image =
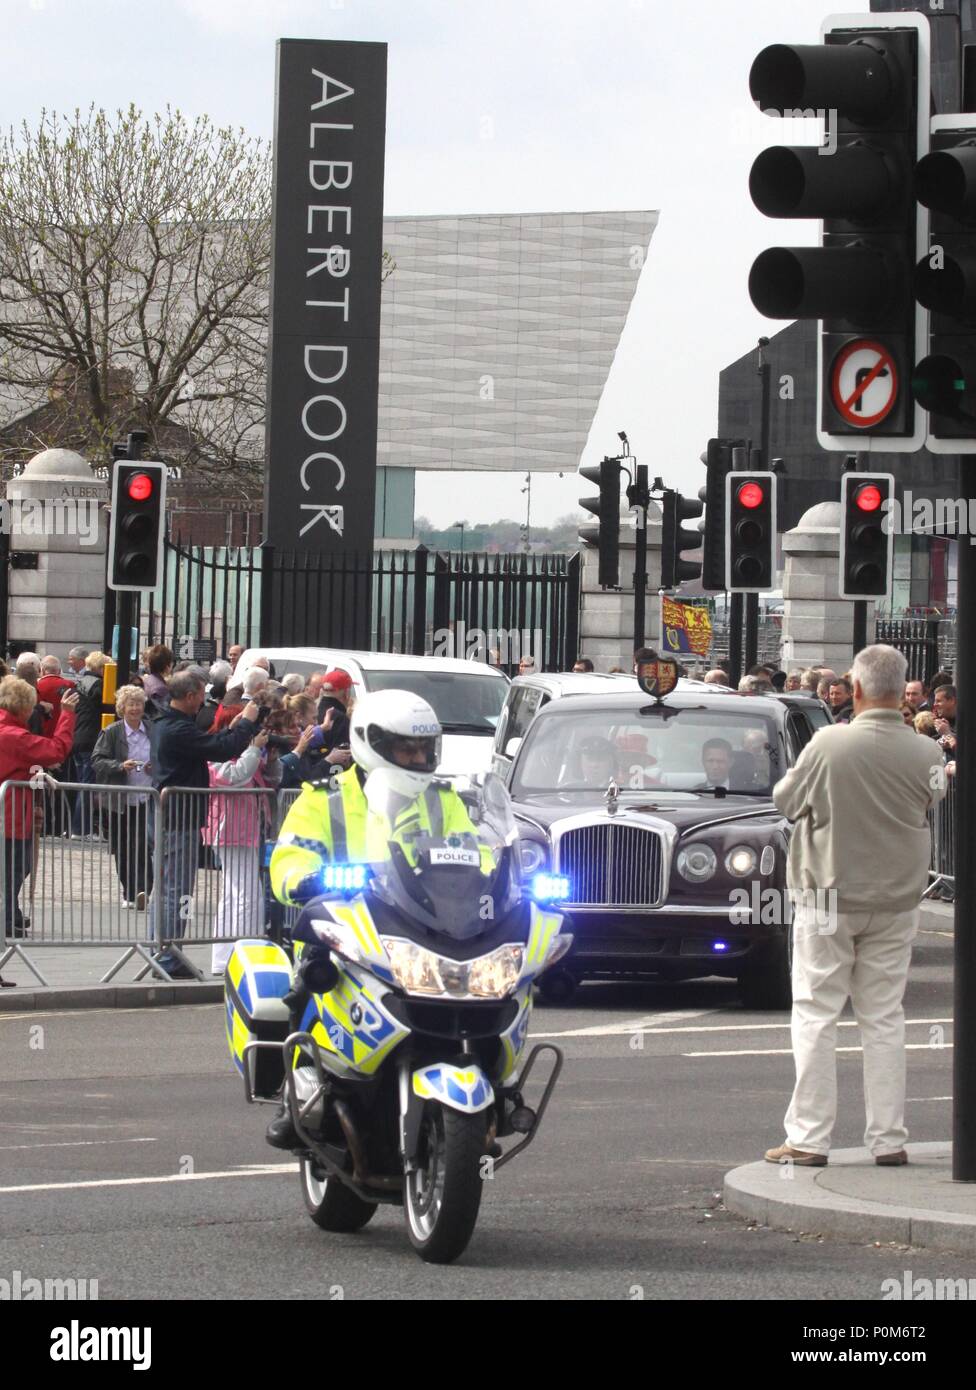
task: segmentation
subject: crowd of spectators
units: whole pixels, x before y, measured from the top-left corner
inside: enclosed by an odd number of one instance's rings
[[[235,645],[207,670],[177,660],[172,650],[159,643],[143,652],[137,672],[115,694],[115,719],[103,727],[103,678],[110,656],[75,646],[64,664],[54,655],[20,654],[13,673],[0,661],[0,781],[32,782],[32,786],[8,791],[4,808],[4,936],[28,936],[31,928],[19,904],[42,834],[104,844],[113,856],[124,908],[152,912],[153,935],[159,943],[178,942],[185,932],[187,898],[192,899],[198,866],[205,862],[223,870],[214,926],[213,973],[223,973],[234,935],[261,931],[273,908],[264,870],[265,850],[275,826],[274,791],[329,777],[350,765],[349,718],[354,699],[353,681],[344,670],[276,675],[268,658],[258,655],[241,671],[242,646]],[[168,787],[196,790],[171,803],[180,807],[178,820],[164,812],[158,845],[150,798]],[[192,974],[184,958],[170,946],[158,953],[159,962],[173,977]]]

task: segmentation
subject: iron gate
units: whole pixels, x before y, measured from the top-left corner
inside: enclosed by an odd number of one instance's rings
[[[235,641],[245,646],[321,646],[403,653],[486,657],[489,648],[501,648],[501,665],[512,669],[527,650],[543,670],[568,670],[578,656],[581,567],[579,555],[469,554],[432,552],[423,547],[408,551],[379,550],[367,555],[335,555],[282,552],[273,547],[202,547],[165,539],[162,583],[142,606],[138,621],[140,646],[163,642],[179,655],[188,641],[212,643],[221,654]],[[110,634],[115,614],[107,614],[106,627]]]

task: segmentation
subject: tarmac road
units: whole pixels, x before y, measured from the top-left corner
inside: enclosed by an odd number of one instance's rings
[[[465,1257],[449,1268],[426,1266],[410,1250],[400,1210],[382,1207],[366,1230],[354,1236],[328,1236],[307,1219],[292,1161],[262,1141],[269,1110],[247,1106],[227,1052],[220,1006],[0,1015],[0,1276],[98,1278],[100,1298],[317,1298],[880,1299],[882,1280],[910,1268],[915,1276],[974,1278],[976,1264],[961,1257],[760,1230],[724,1211],[719,1196],[723,1174],[780,1140],[792,1074],[787,1014],[746,1014],[729,982],[713,980],[680,985],[586,986],[570,1007],[536,1009],[533,1032],[563,1046],[567,1063],[541,1132],[530,1149],[487,1184],[478,1227]],[[922,931],[909,985],[909,1118],[913,1141],[949,1138],[951,1074],[951,935]],[[857,1029],[842,1026],[838,1147],[859,1145],[863,1126]]]

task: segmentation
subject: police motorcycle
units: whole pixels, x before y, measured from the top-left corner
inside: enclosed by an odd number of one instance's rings
[[[323,875],[328,890],[306,904],[284,947],[264,941],[238,941],[225,975],[227,1037],[250,1102],[287,1100],[296,1134],[303,1199],[313,1222],[329,1232],[353,1232],[367,1225],[380,1204],[403,1205],[409,1239],[423,1261],[448,1264],[465,1250],[476,1224],[484,1183],[535,1139],[563,1063],[562,1051],[549,1043],[526,1050],[534,982],[563,956],[573,942],[555,905],[570,889],[559,877],[536,875],[529,893],[521,882],[517,831],[507,790],[497,775],[487,773],[461,792],[471,829],[437,836],[427,831],[391,835],[399,797],[387,773],[377,769],[367,778],[369,864],[331,865]],[[541,1094],[529,1104],[525,1092],[536,1063],[549,1053]],[[315,958],[324,958],[331,977],[320,984]]]

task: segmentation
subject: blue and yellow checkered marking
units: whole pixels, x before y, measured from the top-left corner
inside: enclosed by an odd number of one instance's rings
[[[484,1109],[493,1102],[494,1094],[491,1084],[479,1067],[464,1069],[446,1064],[435,1064],[413,1072],[412,1085],[414,1093],[423,1099],[439,1100],[452,1108],[471,1113]]]

